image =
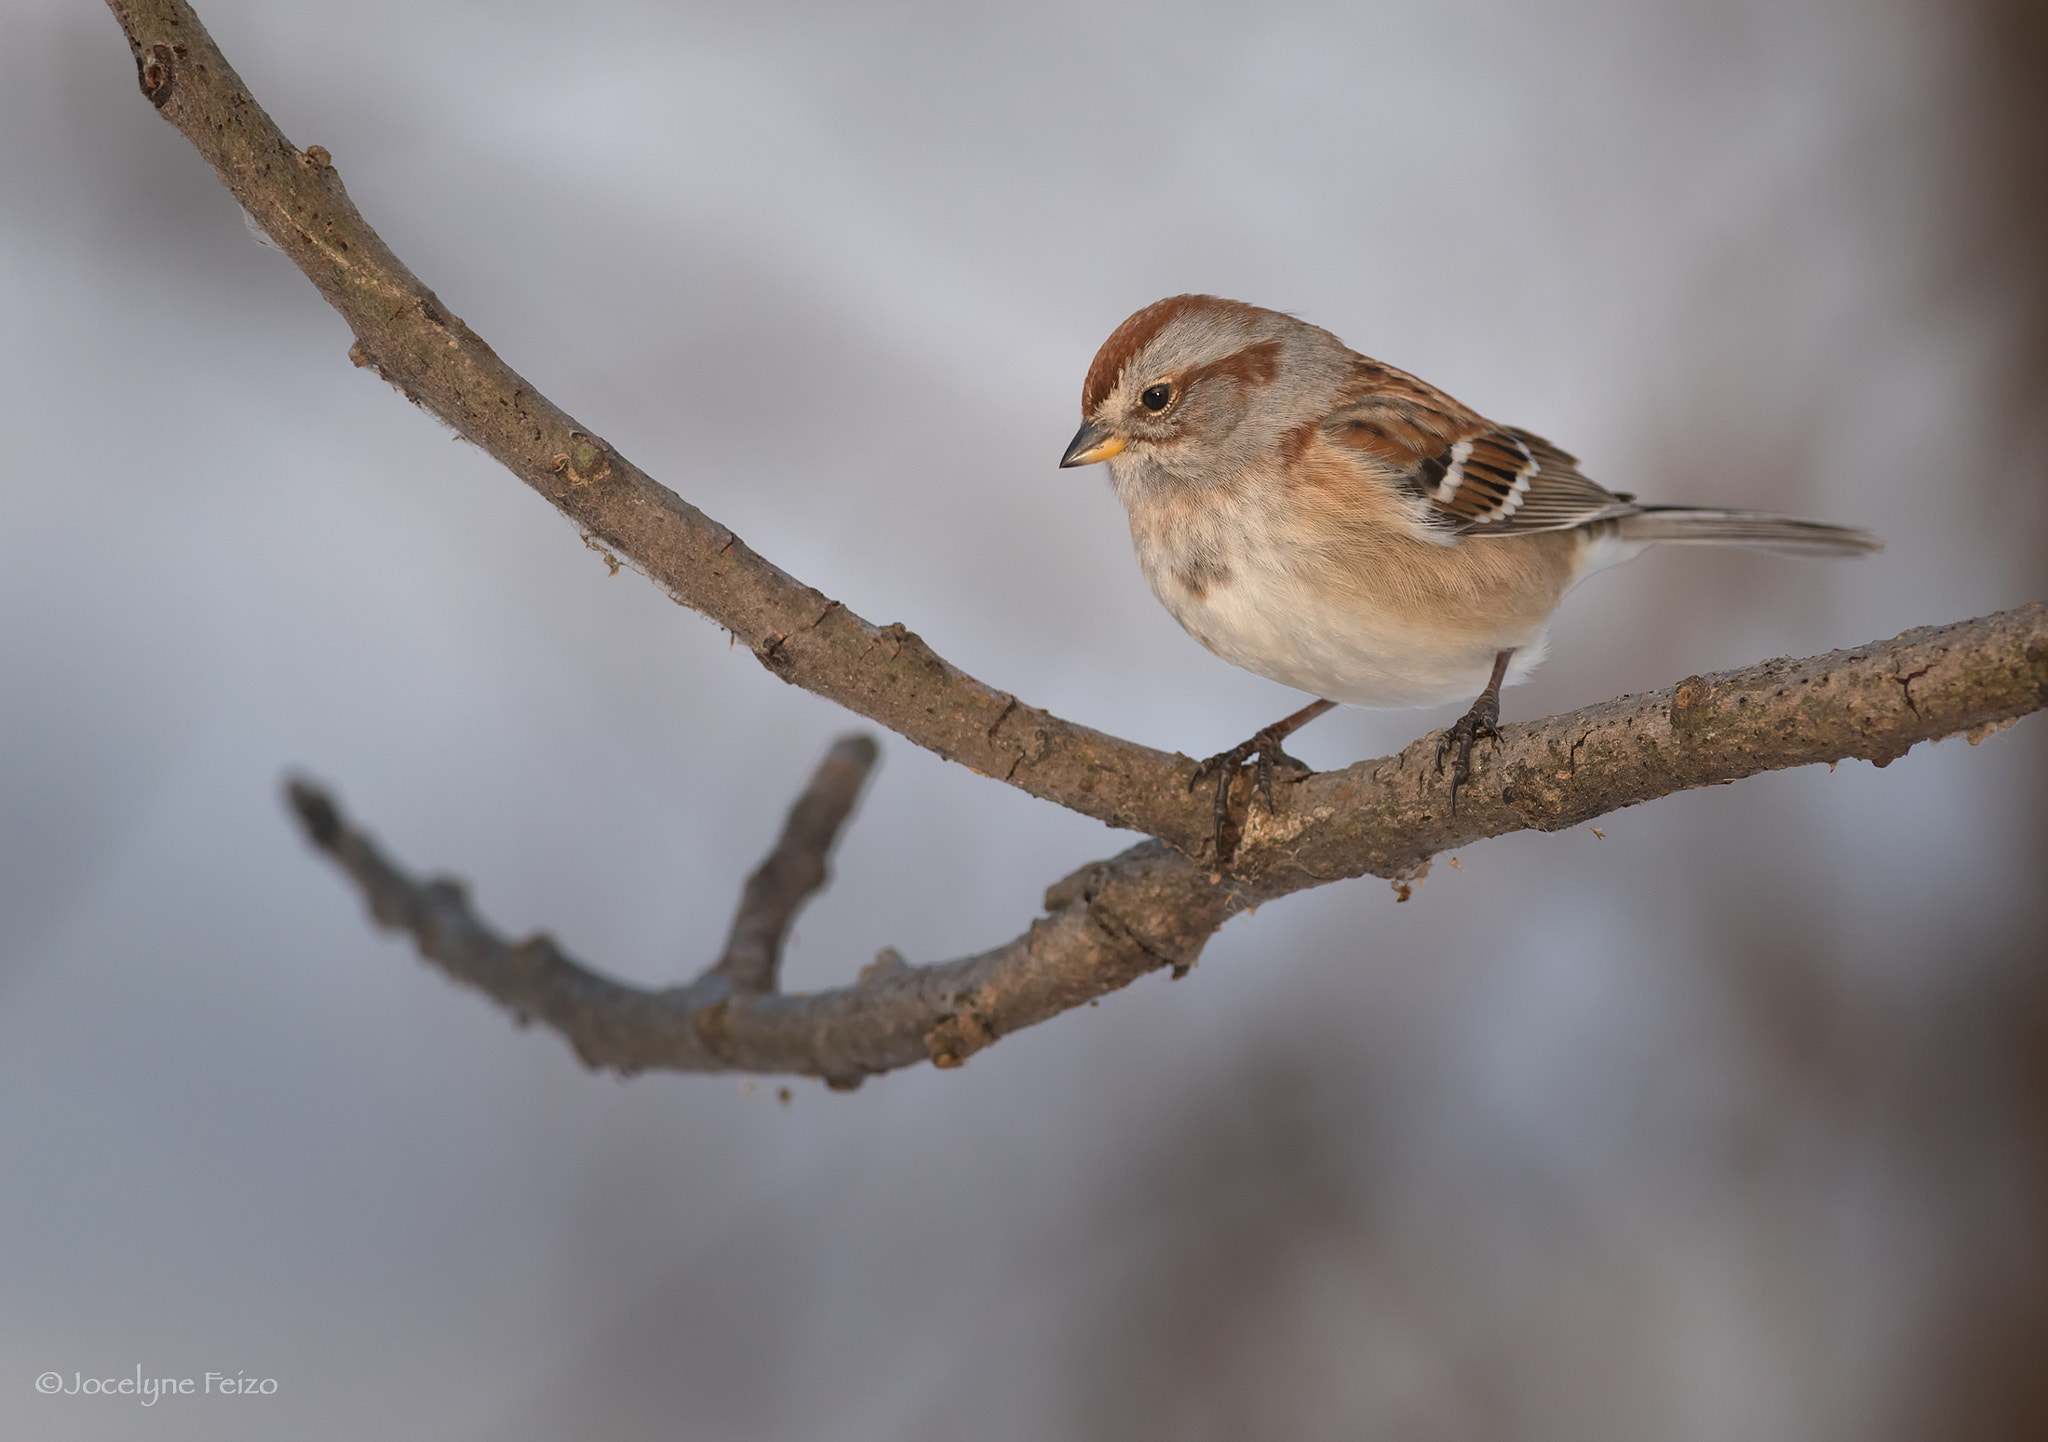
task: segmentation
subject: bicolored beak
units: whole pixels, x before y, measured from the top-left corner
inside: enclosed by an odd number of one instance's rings
[[[1061,469],[1105,461],[1126,449],[1128,441],[1097,422],[1090,421],[1083,424],[1066,450],[1059,464]]]

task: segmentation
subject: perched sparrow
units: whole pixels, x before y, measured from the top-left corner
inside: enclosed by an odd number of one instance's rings
[[[1452,756],[1452,813],[1476,737],[1496,737],[1500,686],[1526,678],[1545,653],[1548,625],[1565,592],[1583,578],[1661,541],[1733,544],[1800,554],[1849,555],[1878,551],[1883,543],[1861,530],[1755,512],[1639,503],[1585,479],[1572,457],[1531,432],[1493,424],[1419,379],[1351,351],[1332,333],[1275,311],[1204,295],[1162,299],[1124,320],[1098,351],[1084,381],[1081,427],[1060,462],[1062,468],[1107,460],[1143,572],[1161,603],[1198,642],[1231,663],[1323,698],[1201,766],[1196,778],[1217,770],[1217,851],[1222,859],[1229,787],[1240,765],[1256,754],[1258,789],[1270,803],[1273,765],[1307,769],[1281,749],[1285,737],[1339,702],[1388,709],[1479,697],[1439,744],[1438,769]]]

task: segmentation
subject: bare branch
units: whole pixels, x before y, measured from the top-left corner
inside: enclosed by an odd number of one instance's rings
[[[646,474],[523,380],[401,263],[356,210],[325,148],[297,149],[257,103],[184,0],[108,0],[134,54],[145,96],[193,143],[240,205],[345,319],[357,339],[349,355],[506,466],[604,549],[630,563],[676,600],[728,629],[774,674],[867,717],[949,760],[1117,827],[1157,834],[1194,849],[1208,832],[1202,806],[1185,791],[1192,762],[1058,718],[973,678],[945,661],[902,624],[876,626],[760,557],[735,535]]]
[[[378,924],[409,933],[426,959],[505,1006],[522,1022],[538,1019],[562,1033],[587,1066],[628,1074],[649,1069],[783,1073],[818,1076],[843,1089],[868,1076],[926,1060],[953,1067],[997,1038],[1087,1002],[1163,965],[1184,974],[1211,934],[1243,901],[1156,839],[1076,873],[1047,891],[1048,915],[1003,947],[954,961],[915,967],[896,961],[869,966],[855,985],[807,995],[743,991],[718,967],[685,987],[656,991],[621,985],[575,962],[545,932],[510,944],[473,913],[462,883],[444,878],[422,883],[384,857],[372,841],[347,823],[329,796],[306,781],[294,780],[287,794],[310,839],[357,881]]]
[[[774,992],[784,936],[796,912],[827,880],[826,858],[880,753],[872,737],[853,733],[837,740],[820,763],[808,787],[792,807],[777,845],[748,879],[723,954],[711,970],[726,977],[736,991]]]
[[[1247,906],[1348,875],[1420,876],[1434,850],[1513,830],[1563,828],[1658,796],[1790,765],[1863,757],[1885,765],[1916,742],[1967,731],[1973,742],[2048,701],[2048,607],[2035,606],[1822,657],[1772,661],[1503,731],[1502,745],[1485,769],[1508,784],[1452,819],[1420,776],[1434,772],[1433,742],[1297,784],[1276,817],[1256,813],[1246,843],[1256,865],[1248,876],[1221,878],[1156,840],[1084,868],[1047,890],[1047,916],[1004,947],[928,967],[878,963],[851,986],[798,997],[741,989],[723,962],[690,987],[655,992],[618,985],[573,962],[544,934],[510,945],[474,916],[457,881],[415,882],[342,820],[328,797],[295,781],[290,797],[310,837],[356,879],[379,923],[411,933],[425,957],[525,1018],[539,1018],[564,1033],[586,1064],[627,1072],[653,1068],[799,1073],[841,1085],[922,1060],[951,1067],[1002,1036],[1118,989],[1155,967],[1185,973],[1217,927]]]
[[[1500,746],[1474,752],[1475,774],[1452,818],[1430,736],[1396,755],[1309,777],[1280,791],[1278,815],[1254,812],[1231,869],[1255,893],[1266,898],[1343,877],[1369,874],[1393,878],[1415,874],[1436,852],[1524,829],[1559,830],[1664,795],[1778,769],[1855,758],[1886,766],[1916,744],[1967,733],[1973,742],[2048,704],[2048,606],[2037,603],[1982,618],[1908,631],[1894,639],[1802,659],[1780,658],[1533,722],[1502,725]]]

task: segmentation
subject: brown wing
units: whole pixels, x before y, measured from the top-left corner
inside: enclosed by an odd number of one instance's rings
[[[1495,425],[1407,373],[1360,357],[1349,399],[1326,418],[1322,429],[1331,440],[1378,460],[1394,483],[1426,502],[1429,523],[1450,534],[1480,536],[1563,529],[1638,510],[1628,495],[1609,492],[1578,473],[1575,458],[1528,431]]]

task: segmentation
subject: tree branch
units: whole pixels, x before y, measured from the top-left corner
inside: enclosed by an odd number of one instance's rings
[[[654,993],[621,986],[579,966],[543,935],[512,946],[474,917],[457,882],[416,883],[346,824],[328,798],[299,782],[291,798],[310,835],[356,878],[379,922],[409,931],[429,959],[515,1010],[558,1027],[592,1066],[796,1071],[844,1083],[918,1059],[953,1065],[997,1037],[1093,998],[1161,965],[1184,971],[1224,919],[1253,903],[1347,876],[1419,877],[1437,850],[1520,829],[1556,829],[1667,793],[1787,766],[1862,756],[1883,766],[1917,742],[1968,731],[1972,740],[2048,703],[2048,612],[2038,605],[1802,661],[1777,660],[1526,725],[1506,725],[1453,819],[1430,737],[1393,756],[1283,786],[1275,810],[1245,815],[1227,879],[1197,862],[1212,850],[1210,806],[1188,792],[1193,762],[1058,718],[955,669],[899,623],[877,627],[775,567],[539,395],[411,274],[354,209],[324,148],[296,149],[252,98],[184,0],[107,0],[126,33],[144,94],[199,150],[257,225],[287,253],[355,332],[350,355],[504,464],[604,548],[734,634],[775,674],[870,718],[942,756],[1091,817],[1161,838],[1079,871],[1047,892],[1048,917],[996,951],[931,966],[871,966],[856,985],[803,997],[773,991],[779,941],[796,906],[822,882],[823,857],[859,788],[860,776],[821,777],[749,887],[722,960],[691,986]]]
[[[1395,878],[1417,873],[1436,852],[1525,829],[1555,831],[1671,793],[1789,767],[1855,758],[1886,767],[1916,744],[1965,733],[1973,743],[2048,704],[2048,606],[2033,605],[1803,659],[1779,658],[1533,722],[1502,725],[1499,747],[1475,751],[1473,781],[1452,818],[1437,769],[1435,736],[1421,738],[1397,755],[1307,777],[1289,790],[1276,816],[1255,812],[1231,869],[1263,898],[1362,873]]]
[[[1372,873],[1411,883],[1438,849],[1520,829],[1558,830],[1666,794],[1787,766],[1860,757],[1884,766],[1917,742],[1966,731],[1973,744],[2019,715],[2048,705],[2048,607],[2036,606],[1804,660],[1779,659],[1524,725],[1505,727],[1498,755],[1486,760],[1507,782],[1502,794],[1449,815],[1416,780],[1434,773],[1434,742],[1300,783],[1275,817],[1256,812],[1246,844],[1261,856],[1258,880],[1217,876],[1156,839],[1082,869],[1047,890],[1046,916],[1005,946],[958,960],[912,967],[887,952],[850,986],[798,997],[742,988],[724,960],[689,987],[653,992],[616,984],[568,958],[545,933],[511,945],[474,916],[458,881],[416,882],[343,821],[327,796],[299,781],[289,795],[311,839],[355,878],[379,924],[411,933],[423,956],[525,1018],[539,1018],[562,1032],[588,1066],[630,1072],[651,1069],[785,1072],[819,1076],[838,1086],[922,1060],[953,1067],[1000,1037],[1121,988],[1158,967],[1183,975],[1224,920],[1260,902],[1341,877]],[[818,871],[844,809],[828,825],[800,820],[828,788],[849,808],[859,780],[826,782],[843,740],[793,811],[782,842],[750,883],[735,936],[756,908],[756,883],[776,868],[794,832]],[[763,915],[795,904],[815,886],[780,881]]]
[[[775,991],[784,936],[798,908],[827,882],[826,857],[850,813],[880,752],[870,736],[855,734],[838,739],[818,767],[809,785],[792,808],[776,846],[748,879],[721,958],[711,970],[727,978],[737,992]]]
[[[1193,848],[1207,833],[1202,807],[1185,793],[1192,762],[1058,718],[961,672],[900,623],[876,626],[765,560],[729,531],[653,479],[526,382],[401,263],[354,207],[325,148],[296,149],[253,97],[184,0],[107,0],[127,38],[145,96],[194,144],[247,214],[303,272],[355,333],[350,359],[375,370],[414,403],[493,456],[575,523],[587,539],[626,561],[674,598],[730,631],[775,675],[847,707],[941,756],[1116,827],[1157,834]]]
[[[331,798],[307,781],[293,780],[287,795],[309,838],[355,879],[379,925],[409,933],[426,959],[505,1006],[522,1024],[536,1018],[561,1032],[587,1066],[629,1074],[650,1069],[803,1074],[845,1090],[870,1075],[925,1061],[955,1067],[996,1038],[1080,1005],[1163,965],[1185,974],[1214,930],[1243,903],[1232,886],[1218,884],[1156,839],[1084,869],[1047,890],[1047,915],[1003,947],[954,961],[911,967],[887,950],[850,986],[797,997],[742,986],[728,955],[689,986],[653,991],[616,983],[573,960],[544,932],[510,944],[473,913],[463,884],[447,877],[421,883],[385,857],[368,837],[348,824]],[[812,885],[775,884],[766,900],[755,883],[781,866],[793,831],[815,865],[850,803],[873,750],[871,739],[841,740],[793,811],[782,841],[749,883],[736,934],[757,908],[777,931]],[[818,818],[829,806],[839,810],[828,828]],[[849,762],[845,749],[869,753]]]

